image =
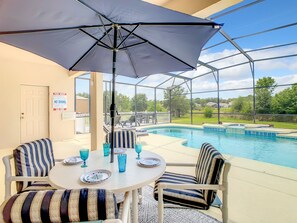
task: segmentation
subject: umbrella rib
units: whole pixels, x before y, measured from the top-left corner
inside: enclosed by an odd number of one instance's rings
[[[97,42],[91,46],[78,60],[74,63],[75,64],[68,69],[71,70],[85,57],[97,44]]]
[[[143,22],[139,22],[137,23],[117,23],[118,25],[123,26],[135,25],[148,26],[212,26],[214,28],[219,28],[223,25],[213,22],[176,22],[178,23],[170,22],[155,22],[149,23]]]
[[[170,56],[186,65],[193,69],[195,69],[197,68],[193,66],[184,61],[168,52],[165,50],[161,48],[147,40],[134,33],[134,37],[135,36],[144,41],[148,41],[146,42],[148,43],[156,48]],[[123,27],[121,28],[129,32],[126,28]]]
[[[103,44],[105,47],[106,48],[111,50],[112,48],[100,40],[103,38],[108,34],[106,33],[109,33],[110,32],[112,28],[110,28],[110,29],[105,32],[104,32],[103,36],[99,39],[98,39],[89,33],[82,29],[79,30],[83,32],[95,40]]]
[[[107,48],[105,45],[100,45],[102,44],[97,43],[97,45],[106,49],[111,50],[113,49],[108,46]],[[99,42],[102,43],[104,42]]]
[[[128,39],[139,26],[138,24],[137,26],[133,28],[133,30],[129,32],[129,34],[119,43],[121,44],[118,44],[117,48],[118,48]]]
[[[101,38],[97,40],[98,41],[94,43],[96,44],[94,44],[80,57],[69,70],[71,70],[85,57],[98,43],[99,41],[100,43],[101,39],[105,37],[106,33],[104,33],[104,34]],[[112,29],[111,27],[108,31],[107,29],[107,33],[109,33]]]
[[[103,26],[105,31],[107,31],[103,21],[102,18],[102,17],[108,21],[112,23],[114,22],[112,21],[107,17],[102,14],[97,10],[84,2],[80,0],[77,1],[79,2],[86,7],[94,12],[98,15],[101,22]],[[111,45],[112,45],[112,41],[109,35],[107,35]]]
[[[90,9],[96,13],[104,18],[110,22],[113,23],[113,21],[112,21],[108,18],[92,7],[84,2],[80,0],[76,0],[79,2],[83,5]]]
[[[100,20],[103,25],[103,27],[105,31],[106,32],[111,45],[112,45],[112,41],[108,33],[107,34],[107,30],[102,19],[102,16],[99,14],[98,16]]]
[[[4,31],[0,32],[0,35],[4,35],[19,34],[33,33],[38,32],[58,31],[59,31],[75,29],[79,29],[96,28],[100,28],[104,26],[110,26],[113,24],[109,24],[107,25],[99,25],[81,26],[69,27],[57,28],[39,29],[31,30],[27,30],[9,31]]]
[[[128,48],[142,44],[147,43],[147,41],[142,41],[144,42],[141,42],[133,44],[126,46],[123,47],[118,49],[119,50],[127,49]]]
[[[138,78],[137,72],[131,57],[131,55],[128,49],[125,50],[130,62],[131,66],[132,66],[136,77]],[[120,36],[121,39],[122,37],[122,36],[121,32],[118,33],[120,33],[119,37]],[[125,43],[123,40],[122,42],[125,47]]]

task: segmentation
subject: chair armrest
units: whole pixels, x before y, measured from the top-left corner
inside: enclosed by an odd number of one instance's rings
[[[48,178],[47,176],[45,177],[35,177],[31,176],[33,177],[29,176],[11,176],[11,181],[44,181],[48,182]]]
[[[222,185],[218,184],[213,185],[215,184],[181,184],[163,183],[159,183],[158,185],[158,189],[164,189],[168,188],[173,189],[194,189],[211,190],[223,190],[226,188]]]
[[[194,167],[197,165],[194,163],[166,163],[166,166],[174,166],[189,167]]]

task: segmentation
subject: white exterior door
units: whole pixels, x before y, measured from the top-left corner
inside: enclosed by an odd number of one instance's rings
[[[38,86],[33,86],[21,85],[21,112],[20,116],[21,124],[21,143],[23,143],[42,138],[49,137],[49,96],[48,87]]]

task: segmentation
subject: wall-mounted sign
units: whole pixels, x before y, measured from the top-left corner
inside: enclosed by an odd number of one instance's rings
[[[53,109],[54,111],[59,110],[67,110],[67,94],[65,93],[53,93]]]

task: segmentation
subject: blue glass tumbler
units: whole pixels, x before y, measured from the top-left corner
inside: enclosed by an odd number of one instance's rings
[[[119,154],[117,155],[118,159],[118,164],[119,172],[121,173],[126,171],[126,166],[127,154],[122,153],[124,154]]]
[[[103,147],[104,156],[109,156],[110,152],[110,143],[105,143],[104,142]]]

